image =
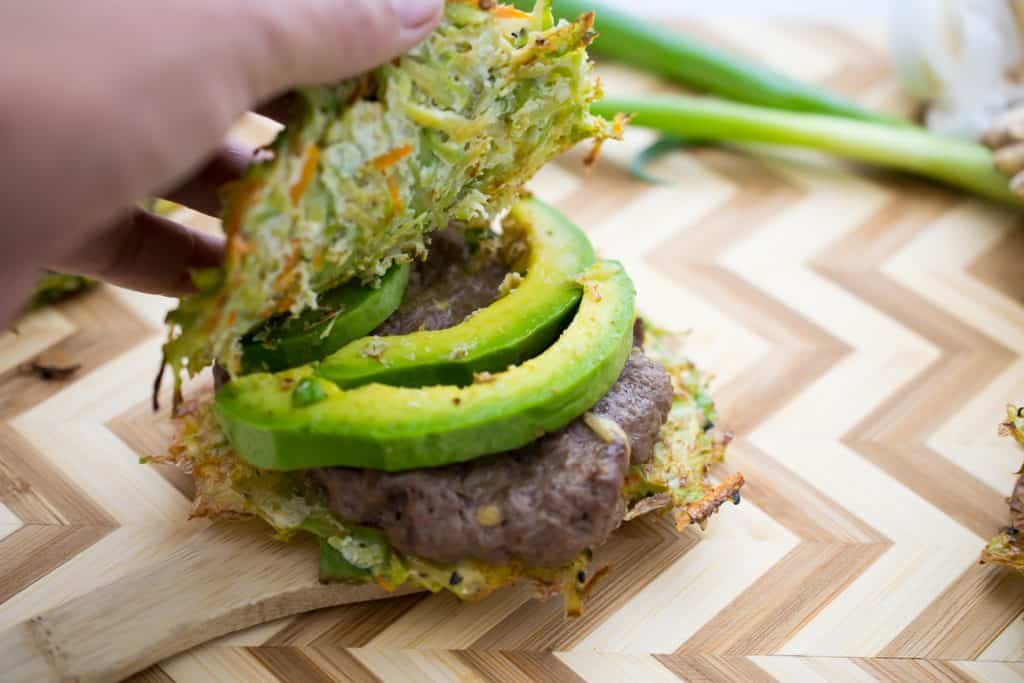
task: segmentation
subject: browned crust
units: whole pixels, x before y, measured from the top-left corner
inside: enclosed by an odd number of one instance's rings
[[[708,491],[702,500],[688,505],[684,508],[677,510],[675,517],[677,526],[680,530],[693,523],[699,524],[703,530],[706,525],[707,519],[716,512],[724,502],[729,501],[738,502],[741,489],[745,482],[742,473],[736,473],[714,488]]]

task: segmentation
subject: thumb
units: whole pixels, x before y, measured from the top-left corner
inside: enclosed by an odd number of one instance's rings
[[[444,0],[308,0],[293,2],[239,0],[241,27],[249,37],[237,52],[236,63],[249,87],[249,98],[262,100],[296,85],[335,81],[361,73],[404,53],[427,36],[437,24],[443,11]]]
[[[297,85],[337,81],[363,72],[410,49],[437,26],[445,0],[178,0],[169,4],[166,0],[95,0],[72,12],[62,0],[35,0],[21,3],[0,3],[0,53],[19,57],[1,61],[0,149],[19,171],[0,181],[0,203],[6,224],[19,229],[0,233],[0,273],[32,273],[35,267],[72,258],[96,239],[128,238],[141,223],[122,220],[136,199],[177,186],[208,161],[237,117],[247,109]],[[194,244],[168,228],[154,245],[178,245],[181,258],[189,257]],[[149,251],[131,245],[116,253],[129,254],[120,261],[147,262]],[[62,190],[56,199],[45,192],[57,179]],[[135,226],[110,233],[110,224]],[[93,259],[102,266],[117,261]]]

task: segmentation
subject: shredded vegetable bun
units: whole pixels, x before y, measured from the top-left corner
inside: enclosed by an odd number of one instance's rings
[[[424,255],[424,236],[455,221],[484,227],[516,200],[524,183],[547,161],[583,139],[612,136],[613,125],[589,113],[589,104],[601,95],[585,49],[594,37],[592,13],[574,22],[553,22],[548,0],[540,1],[532,14],[497,5],[449,1],[440,28],[408,54],[363,76],[337,85],[301,89],[299,110],[273,145],[274,158],[250,170],[243,179],[225,189],[226,262],[223,267],[196,274],[197,292],[168,317],[170,332],[164,355],[178,378],[183,370],[193,375],[216,359],[232,375],[240,369],[239,339],[255,325],[272,316],[316,308],[318,294],[352,279],[373,284],[393,265]]]

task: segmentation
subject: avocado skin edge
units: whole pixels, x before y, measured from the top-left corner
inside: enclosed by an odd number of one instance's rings
[[[524,446],[547,432],[561,428],[586,411],[607,392],[619,376],[631,351],[634,316],[634,292],[632,283],[619,263],[605,261],[592,267],[580,280],[584,291],[578,312],[559,339],[543,353],[482,383],[464,387],[446,385],[418,389],[372,384],[346,391],[321,378],[327,396],[320,403],[299,409],[292,408],[290,393],[299,380],[313,376],[313,368],[305,367],[274,375],[265,374],[242,377],[223,388],[215,402],[215,412],[233,447],[248,462],[263,469],[292,470],[339,466],[395,471],[447,465]]]
[[[376,288],[355,282],[340,286],[319,296],[319,309],[307,311],[282,323],[268,322],[244,338],[242,344],[242,358],[243,374],[258,372],[273,372],[314,362],[367,335],[396,311],[401,304],[408,286],[411,268],[407,263],[394,266],[385,274]]]

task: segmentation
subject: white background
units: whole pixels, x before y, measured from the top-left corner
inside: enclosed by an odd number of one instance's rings
[[[900,0],[602,0],[609,4],[638,13],[656,13],[662,16],[671,16],[697,18],[704,17],[743,17],[750,18],[763,17],[862,23],[866,22],[881,23],[887,20],[889,7]]]

